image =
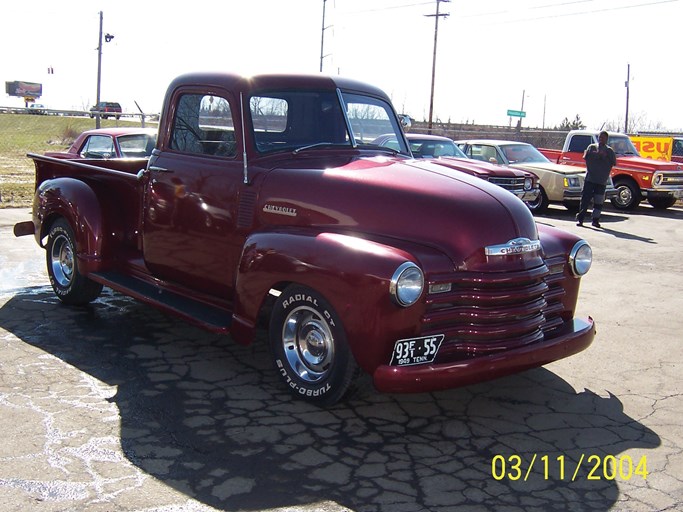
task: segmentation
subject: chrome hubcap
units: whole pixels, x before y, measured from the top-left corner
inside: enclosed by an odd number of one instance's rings
[[[68,287],[73,279],[74,267],[74,257],[73,250],[66,236],[62,235],[58,235],[53,242],[50,258],[51,262],[52,273],[59,286],[64,287]]]
[[[627,187],[618,187],[618,193],[617,198],[618,202],[622,205],[627,205],[632,201],[632,197],[631,190]]]
[[[306,306],[302,306],[291,311],[284,322],[282,340],[285,356],[290,366],[302,380],[309,382],[316,382],[324,378],[330,370],[334,355],[334,338],[328,325],[316,311]]]

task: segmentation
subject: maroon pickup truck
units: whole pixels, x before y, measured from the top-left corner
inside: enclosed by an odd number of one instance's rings
[[[547,226],[537,226],[525,203],[500,187],[431,162],[413,159],[395,111],[384,92],[359,82],[336,77],[264,75],[246,78],[228,74],[191,74],[174,79],[165,97],[156,148],[149,160],[64,160],[33,154],[37,184],[32,220],[15,225],[16,236],[32,234],[46,250],[47,270],[54,291],[64,303],[76,305],[95,300],[104,285],[246,344],[252,342],[259,327],[267,328],[276,371],[293,394],[322,406],[343,399],[360,370],[370,373],[378,390],[385,392],[421,392],[468,384],[536,367],[584,350],[594,340],[594,321],[574,317],[580,281],[591,265],[591,247],[578,237]],[[373,138],[393,132],[400,144],[397,150],[372,144]]]

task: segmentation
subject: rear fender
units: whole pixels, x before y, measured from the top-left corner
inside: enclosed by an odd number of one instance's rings
[[[58,218],[63,217],[68,221],[74,231],[77,246],[80,271],[85,274],[98,270],[102,259],[102,248],[104,237],[104,231],[102,213],[100,203],[95,193],[85,182],[72,178],[62,177],[44,181],[37,189],[34,201],[33,218],[36,239],[41,246],[45,246],[44,241],[53,222]]]
[[[307,286],[322,294],[341,318],[346,335],[357,362],[365,371],[371,371],[386,357],[387,349],[396,339],[413,335],[424,307],[421,301],[408,308],[399,307],[392,302],[389,290],[391,279],[398,266],[407,261],[417,261],[408,251],[376,242],[336,233],[259,233],[251,236],[246,241],[239,266],[236,282],[236,299],[231,334],[236,340],[246,344],[252,341],[259,312],[271,290],[281,290],[291,283]]]

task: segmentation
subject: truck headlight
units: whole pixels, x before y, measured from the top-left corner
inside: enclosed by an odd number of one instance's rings
[[[527,191],[532,190],[533,186],[533,179],[529,177],[526,177],[524,181],[524,190]]]
[[[590,269],[592,262],[592,250],[589,244],[585,240],[581,240],[576,243],[570,252],[569,257],[569,264],[573,274],[578,277],[585,275]]]
[[[393,301],[400,306],[407,307],[415,303],[421,295],[424,287],[424,275],[420,268],[411,262],[405,262],[397,268],[392,277],[390,285],[390,293]]]
[[[660,186],[663,180],[663,175],[661,174],[656,174],[653,180],[653,185],[655,186]]]

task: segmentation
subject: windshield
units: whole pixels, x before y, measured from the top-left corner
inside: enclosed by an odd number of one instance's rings
[[[511,144],[502,146],[502,151],[510,164],[521,163],[547,163],[550,161],[534,147],[528,144]]]
[[[409,142],[412,153],[417,158],[429,158],[448,157],[467,158],[465,154],[451,141],[439,139],[412,139],[408,137]]]
[[[337,91],[269,91],[250,97],[250,109],[253,127],[253,134],[257,150],[264,153],[284,150],[288,151],[337,147],[376,147],[372,143],[378,135],[388,133],[396,134],[401,146],[399,151],[408,154],[408,150],[399,134],[401,129],[398,121],[390,105],[383,100],[363,95],[342,93],[338,96]],[[343,100],[344,111],[339,97]],[[353,133],[349,134],[349,124]]]
[[[614,151],[618,155],[625,155],[640,156],[629,137],[622,135],[610,135],[608,139],[608,144]]]
[[[142,158],[151,156],[152,150],[154,149],[156,142],[156,136],[149,134],[135,134],[133,135],[126,135],[118,137],[119,146],[123,157],[131,157]]]

